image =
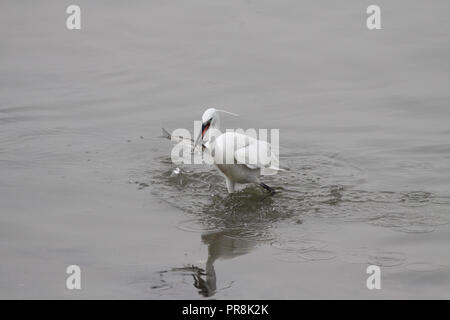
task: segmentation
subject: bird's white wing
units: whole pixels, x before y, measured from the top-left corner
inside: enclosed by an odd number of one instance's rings
[[[261,169],[261,173],[266,175],[275,174],[279,169],[279,160],[277,155],[272,152],[271,146],[268,142],[254,139],[251,139],[248,144],[243,147],[239,148],[235,152],[235,158],[238,163],[243,164],[252,169]]]

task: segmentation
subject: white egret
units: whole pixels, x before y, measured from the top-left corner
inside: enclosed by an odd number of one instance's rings
[[[260,178],[262,174],[273,174],[282,169],[278,168],[278,158],[272,151],[269,143],[235,131],[231,132],[220,133],[220,121],[219,112],[228,113],[237,116],[236,114],[227,111],[210,108],[203,113],[202,120],[202,128],[200,133],[194,144],[194,150],[198,144],[202,142],[204,152],[208,152],[217,167],[225,178],[228,192],[232,194],[235,190],[235,184],[242,184],[253,183],[259,185],[271,193],[275,193],[274,189],[261,182]]]

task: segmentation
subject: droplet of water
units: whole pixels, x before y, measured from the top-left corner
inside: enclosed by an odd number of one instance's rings
[[[172,172],[170,176],[172,177],[175,176],[179,175],[181,173],[181,169],[177,167],[172,171]]]

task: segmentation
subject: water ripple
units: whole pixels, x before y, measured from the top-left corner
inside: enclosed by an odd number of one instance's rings
[[[277,194],[270,196],[258,187],[250,185],[233,194],[227,194],[223,178],[213,166],[175,166],[168,157],[160,157],[154,160],[156,164],[151,170],[137,168],[130,177],[136,184],[138,189],[149,189],[153,195],[179,209],[193,215],[187,220],[179,224],[179,229],[196,232],[241,229],[241,237],[271,239],[270,231],[277,221],[289,220],[296,221],[310,217],[329,218],[363,222],[404,232],[420,233],[433,231],[437,226],[449,223],[448,211],[450,207],[450,197],[435,195],[429,192],[418,190],[402,192],[363,190],[358,187],[365,178],[361,170],[334,154],[306,154],[285,156],[281,160],[290,170],[277,175],[264,177],[265,183],[276,188]],[[317,256],[330,256],[326,253],[318,252]]]

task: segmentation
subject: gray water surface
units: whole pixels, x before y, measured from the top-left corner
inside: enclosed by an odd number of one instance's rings
[[[247,299],[350,298],[388,299],[393,298],[450,298],[450,34],[448,1],[377,1],[382,10],[382,30],[368,31],[365,25],[367,1],[206,1],[77,1],[82,11],[82,31],[69,31],[65,27],[67,1],[5,1],[0,8],[0,298]],[[228,196],[223,178],[215,168],[204,165],[174,165],[170,159],[172,142],[159,138],[161,127],[193,129],[193,124],[209,106],[240,113],[240,117],[222,116],[223,128],[275,128],[280,130],[280,163],[289,170],[263,180],[278,191],[273,197],[252,185]],[[66,267],[76,263],[82,270],[82,290],[66,290]],[[382,290],[368,290],[366,269],[371,263],[381,267]]]

